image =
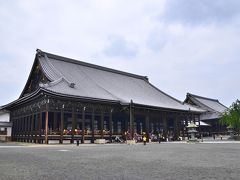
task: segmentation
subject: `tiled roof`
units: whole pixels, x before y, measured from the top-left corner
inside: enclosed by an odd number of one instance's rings
[[[209,98],[196,95],[188,93],[187,96],[189,98],[197,105],[200,107],[205,109],[209,111],[222,113],[223,112],[227,109],[227,107],[220,103],[217,99],[213,99]]]
[[[38,59],[45,75],[52,82],[48,84],[42,84],[41,87],[46,90],[55,93],[79,97],[94,98],[94,99],[114,101],[124,104],[129,104],[131,100],[136,104],[164,108],[189,111],[188,110],[203,112],[203,110],[183,103],[163,92],[151,84],[145,76],[141,76],[116,70],[91,64],[43,52],[38,50]]]
[[[217,119],[220,117],[221,113],[217,112],[205,112],[207,113],[202,113],[200,116],[200,120],[204,120]]]

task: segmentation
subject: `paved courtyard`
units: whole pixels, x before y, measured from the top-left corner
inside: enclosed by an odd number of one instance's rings
[[[74,145],[21,145],[17,144],[0,144],[0,180],[11,179],[81,179],[85,180],[89,179],[104,180],[113,179],[120,180],[131,179],[129,180],[154,179],[240,179],[240,143],[201,143],[197,144],[173,143],[149,144],[145,146],[141,144],[135,145],[116,144],[104,145],[81,145],[78,147]]]

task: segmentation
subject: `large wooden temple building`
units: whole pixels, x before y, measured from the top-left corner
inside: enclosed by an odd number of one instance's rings
[[[47,143],[50,141],[55,141],[61,143],[73,143],[80,139],[82,143],[93,142],[98,139],[105,139],[110,143],[116,136],[131,139],[138,135],[145,133],[149,139],[151,135],[161,133],[163,137],[174,140],[187,135],[186,126],[190,120],[200,125],[200,114],[206,111],[196,106],[182,102],[166,94],[150,83],[147,77],[120,71],[87,63],[37,50],[34,62],[28,79],[19,99],[2,107],[10,112],[10,120],[12,123],[12,140],[15,141],[41,143]]]

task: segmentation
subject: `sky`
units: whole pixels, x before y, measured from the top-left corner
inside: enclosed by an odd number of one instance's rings
[[[150,82],[166,93],[184,102],[187,92],[211,98],[217,99],[226,106],[239,99],[240,87],[240,0],[234,0],[125,0],[43,0],[39,1],[25,0],[6,1],[0,0],[0,106],[8,103],[19,98],[29,75],[34,59],[37,48],[47,52],[72,58],[86,62],[141,75],[148,76]]]

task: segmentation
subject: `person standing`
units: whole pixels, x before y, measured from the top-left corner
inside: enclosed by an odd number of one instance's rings
[[[158,138],[158,142],[161,143],[162,136],[161,133],[159,133]]]
[[[146,145],[147,137],[146,139],[146,135],[147,134],[143,133],[143,144]]]

